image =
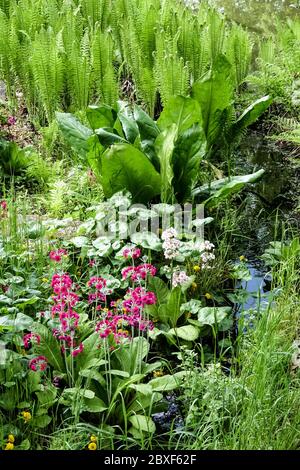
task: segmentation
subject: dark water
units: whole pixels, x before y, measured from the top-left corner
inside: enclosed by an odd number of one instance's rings
[[[241,225],[241,232],[245,235],[245,239],[239,240],[249,258],[256,258],[261,255],[271,242],[281,236],[282,227],[291,226],[298,230],[300,220],[297,208],[300,196],[299,184],[300,168],[289,156],[288,152],[272,142],[266,140],[259,134],[252,133],[244,140],[236,157],[236,168],[239,173],[250,173],[262,168],[266,171],[261,181],[248,187],[244,204],[242,208]]]
[[[253,133],[245,139],[237,156],[237,170],[241,173],[250,173],[262,168],[266,171],[262,180],[248,188],[241,212],[240,232],[244,236],[236,239],[237,252],[244,252],[249,261],[248,266],[253,279],[240,285],[249,292],[249,297],[242,307],[243,311],[254,308],[258,305],[262,306],[268,302],[268,292],[271,286],[267,267],[260,261],[260,257],[268,246],[271,241],[281,239],[283,230],[289,227],[296,233],[300,228],[300,216],[297,206],[299,205],[300,195],[299,185],[300,169],[289,156],[287,151],[277,145],[262,138],[260,134]]]

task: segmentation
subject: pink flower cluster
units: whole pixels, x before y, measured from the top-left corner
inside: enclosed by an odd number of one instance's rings
[[[129,289],[126,294],[125,299],[123,302],[123,306],[126,310],[135,315],[141,315],[142,311],[146,305],[152,305],[156,303],[156,297],[154,293],[146,290],[142,287],[138,287],[134,289]]]
[[[75,356],[83,351],[83,345],[82,343],[75,349],[76,343],[74,337],[76,328],[78,327],[79,319],[79,315],[73,309],[79,301],[79,297],[73,290],[73,282],[68,274],[55,274],[52,279],[52,283],[51,283],[54,293],[53,299],[55,303],[51,310],[53,319],[58,315],[60,323],[59,329],[53,329],[53,334],[59,341],[63,342],[62,352],[65,352],[66,347],[74,349],[70,352]]]
[[[7,202],[4,200],[3,199],[0,203],[0,206],[3,211],[6,211],[7,209]]]
[[[141,250],[138,248],[134,247],[132,248],[125,248],[122,253],[124,258],[126,259],[129,258],[136,259],[140,257],[141,255]]]
[[[95,290],[93,292],[89,293],[88,300],[89,304],[90,304],[96,301],[105,302],[106,300],[106,295],[108,292],[106,289],[107,282],[106,282],[105,278],[93,276],[88,282],[88,287],[92,288]]]
[[[25,349],[29,349],[34,344],[40,344],[40,341],[41,339],[39,335],[31,332],[23,336],[23,342]]]
[[[29,361],[29,368],[34,371],[36,372],[39,371],[44,371],[47,367],[47,360],[45,356],[39,356],[35,358],[34,358]]]
[[[173,274],[172,282],[172,286],[174,287],[181,286],[185,284],[190,281],[190,277],[187,275],[185,271],[175,271]]]
[[[178,241],[178,236],[177,231],[173,228],[169,228],[162,233],[162,238],[164,241],[162,245],[164,251],[164,255],[166,259],[172,259],[176,258],[179,254],[179,250],[181,243],[179,239]]]
[[[196,248],[201,252],[200,257],[201,262],[202,264],[202,268],[211,269],[213,261],[215,260],[215,256],[214,251],[215,245],[210,242],[206,240],[207,241],[201,242],[196,244]]]
[[[154,292],[147,292],[143,287],[136,287],[138,288],[128,290],[126,294],[126,298],[120,303],[113,301],[110,305],[116,309],[113,311],[108,311],[104,318],[96,325],[96,331],[100,333],[100,338],[104,339],[111,335],[113,336],[114,340],[117,344],[129,338],[128,328],[132,329],[134,328],[140,331],[144,331],[153,329],[153,325],[151,321],[144,319],[142,315],[143,310],[146,305],[150,305],[156,303],[156,298]],[[118,307],[122,311],[119,313]]]
[[[67,252],[65,249],[59,249],[55,251],[51,251],[49,254],[49,258],[53,261],[57,262],[61,262],[63,256],[67,256],[68,253]]]
[[[16,118],[13,116],[9,116],[7,120],[8,125],[12,126],[16,124]]]
[[[127,267],[122,270],[122,278],[126,280],[129,276],[133,282],[134,281],[145,280],[148,274],[152,276],[152,277],[156,275],[157,270],[156,269],[153,265],[149,264],[141,264],[141,265],[134,267],[136,266],[131,266]]]

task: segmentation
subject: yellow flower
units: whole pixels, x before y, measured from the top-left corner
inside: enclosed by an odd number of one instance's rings
[[[240,261],[242,262],[247,261],[246,257],[243,255],[239,257]]]
[[[199,272],[201,269],[199,265],[195,265],[193,268],[195,272]]]
[[[15,441],[14,435],[10,434],[8,435],[8,439],[7,439],[9,443],[14,443]]]
[[[47,278],[42,278],[42,282],[44,283],[48,283],[49,281],[49,279]]]
[[[90,437],[90,441],[93,442],[97,442],[97,437],[95,435],[91,435]]]
[[[118,329],[117,332],[119,334],[123,334],[127,336],[128,336],[128,332],[127,331],[122,329]]]
[[[191,286],[193,290],[197,289],[197,283],[193,282],[191,285]]]
[[[164,375],[164,372],[161,370],[156,370],[158,371],[154,371],[153,374],[153,375],[155,378],[160,377]]]
[[[125,308],[123,308],[122,311],[125,315],[127,313],[127,309]]]
[[[24,411],[23,413],[22,411],[22,415],[23,417],[25,422],[27,422],[31,420],[32,416],[30,412],[28,412]]]
[[[97,449],[97,446],[95,442],[90,442],[88,446],[89,451],[90,450],[94,450],[93,451]]]
[[[6,444],[5,450],[13,450],[14,448],[14,444],[9,442]]]
[[[210,293],[206,293],[205,296],[208,300],[212,299],[213,297]]]

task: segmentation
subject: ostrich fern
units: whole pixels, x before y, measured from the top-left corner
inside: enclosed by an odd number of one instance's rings
[[[234,25],[231,30],[227,40],[226,49],[226,55],[233,67],[233,78],[235,82],[236,90],[242,84],[249,72],[252,58],[253,42],[248,32],[244,30],[241,26]]]
[[[177,44],[179,33],[173,38],[168,37],[160,31],[160,36],[158,39],[158,45],[155,57],[155,77],[157,85],[161,98],[164,107],[172,95],[181,95],[185,96],[188,94],[189,86],[189,75],[188,68],[184,63],[183,58],[178,56],[177,51]]]
[[[60,107],[62,90],[63,90],[63,61],[58,51],[56,41],[56,37],[51,29],[46,30],[42,29],[36,36],[36,37],[32,44],[32,54],[30,60],[30,64],[38,94],[44,109],[47,120],[51,121],[54,116],[55,111]]]
[[[91,47],[91,59],[92,63],[91,84],[95,101],[101,100],[111,106],[115,105],[118,98],[118,85],[115,71],[113,63],[114,59],[113,54],[114,47],[111,33],[107,32],[101,32],[99,25],[93,36]]]

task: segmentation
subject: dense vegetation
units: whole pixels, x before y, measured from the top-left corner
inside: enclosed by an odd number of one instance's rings
[[[257,184],[269,185],[268,175],[260,165],[245,163],[241,157],[246,135],[258,134],[282,149],[282,163],[296,172],[300,129],[299,101],[300,21],[295,14],[284,20],[277,12],[271,30],[264,15],[255,27],[243,20],[206,1],[146,0],[0,0],[0,446],[4,450],[159,449],[299,449],[299,269],[300,243],[298,235],[299,195],[265,202]],[[273,227],[256,251],[268,289],[251,291],[253,268],[243,247],[251,245],[251,233],[245,231],[247,201],[255,194],[269,209]],[[263,210],[247,224],[257,227]],[[285,224],[279,220],[285,210]]]

